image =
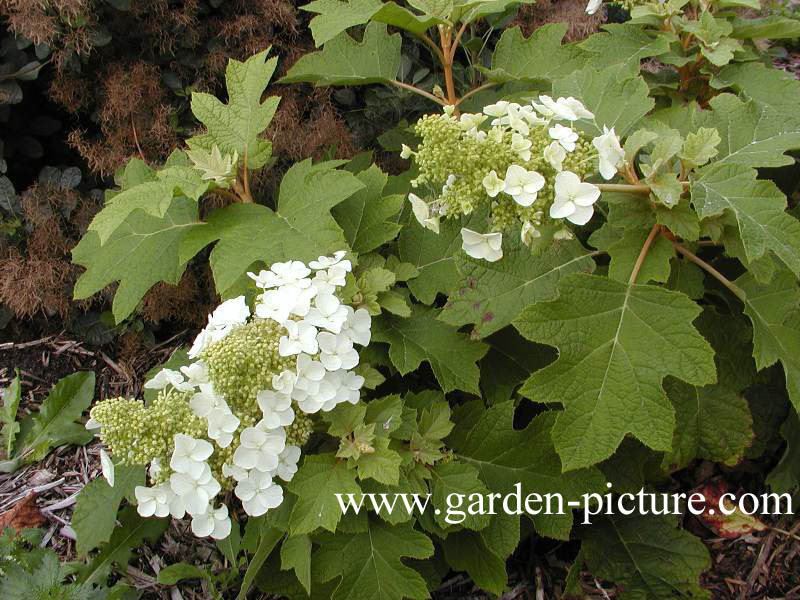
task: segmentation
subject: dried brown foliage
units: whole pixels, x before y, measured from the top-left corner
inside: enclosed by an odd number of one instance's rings
[[[529,36],[534,30],[548,23],[566,22],[569,26],[565,38],[567,42],[582,40],[598,30],[600,25],[605,22],[605,15],[604,10],[600,10],[594,15],[589,15],[585,12],[587,1],[583,0],[539,0],[534,4],[520,6],[517,18],[510,26],[520,26],[525,36]]]
[[[144,297],[140,306],[140,316],[146,321],[156,324],[166,321],[176,321],[190,325],[202,327],[205,323],[208,315],[213,309],[216,299],[214,284],[208,266],[204,264],[194,269],[190,268],[184,273],[178,285],[173,285],[163,282],[156,284]]]

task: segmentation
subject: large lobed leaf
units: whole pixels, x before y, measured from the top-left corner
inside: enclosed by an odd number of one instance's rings
[[[675,422],[674,410],[662,389],[662,381],[667,374],[697,385],[713,383],[716,377],[712,348],[691,324],[701,311],[698,305],[682,294],[654,286],[624,283],[593,275],[572,274],[559,282],[559,298],[552,302],[535,304],[527,308],[514,323],[520,333],[531,340],[557,347],[560,355],[555,362],[532,375],[520,392],[538,403],[562,403],[564,408],[551,432],[565,471],[592,465],[611,456],[626,434],[630,433],[655,450],[670,450]]]

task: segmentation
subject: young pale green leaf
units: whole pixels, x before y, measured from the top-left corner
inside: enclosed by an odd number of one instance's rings
[[[596,577],[613,581],[626,592],[620,598],[659,600],[667,600],[677,597],[710,598],[709,592],[700,586],[700,575],[712,565],[709,554],[701,539],[677,527],[673,516],[645,515],[635,512],[629,516],[611,516],[598,519],[581,536],[582,541],[581,554],[592,574]]]
[[[593,272],[595,264],[591,257],[593,253],[588,251],[577,241],[556,242],[537,256],[519,240],[519,236],[511,234],[511,248],[506,248],[503,260],[491,263],[484,260],[472,258],[462,253],[456,254],[456,264],[461,276],[459,283],[453,288],[440,319],[455,326],[474,324],[473,335],[482,338],[495,332],[508,325],[528,304],[554,299],[556,295],[556,285],[563,276],[575,272]]]
[[[51,448],[65,444],[85,444],[92,439],[92,435],[85,429],[84,424],[75,422],[91,404],[94,394],[95,376],[93,372],[79,372],[63,378],[53,387],[37,413],[27,416],[20,425],[16,456],[25,460],[41,460]]]
[[[358,42],[344,32],[326,43],[322,50],[301,57],[281,80],[281,83],[309,82],[319,86],[342,85],[350,86],[389,82],[395,79],[400,68],[401,54],[401,34],[388,34],[386,24],[371,22],[366,27],[362,41]]]
[[[197,203],[183,197],[175,197],[162,218],[155,217],[140,210],[134,211],[103,245],[97,232],[88,232],[72,251],[73,262],[85,267],[85,271],[75,284],[74,293],[75,300],[87,298],[115,281],[120,282],[114,298],[112,309],[115,320],[119,323],[130,315],[146,292],[157,282],[164,281],[173,284],[179,283],[189,256],[184,260],[179,259],[178,249],[181,241],[198,222]]]
[[[447,442],[453,449],[457,459],[478,469],[480,478],[493,493],[514,494],[516,484],[521,483],[521,497],[523,504],[528,494],[561,494],[565,503],[571,500],[577,500],[588,491],[600,491],[605,489],[603,475],[595,468],[582,469],[562,474],[562,465],[549,434],[557,414],[551,411],[539,415],[523,430],[514,429],[514,401],[506,401],[486,409],[470,413],[470,418],[464,419],[464,413],[457,415],[456,429]],[[540,535],[568,540],[572,525],[572,513],[568,509],[562,514],[545,515],[543,509],[541,514],[531,516]],[[538,508],[544,508],[544,503],[540,497],[539,502]]]
[[[114,531],[109,541],[101,547],[100,552],[85,566],[78,570],[78,583],[84,583],[105,584],[113,564],[120,565],[124,570],[131,558],[133,549],[147,542],[152,542],[164,532],[170,519],[144,518],[138,515],[134,507],[129,506],[120,513],[119,520],[120,524]]]
[[[747,400],[734,389],[725,384],[718,384],[700,387],[690,385],[673,378],[667,378],[664,383],[665,390],[675,410],[676,424],[671,450],[665,454],[663,461],[664,468],[671,472],[684,468],[694,459],[700,458],[733,466],[739,462],[753,439],[752,420]]]
[[[750,273],[746,273],[734,282],[743,293],[744,311],[753,323],[753,353],[758,370],[763,369],[780,361],[784,370],[789,397],[796,409],[800,411],[800,320],[797,315],[800,304],[800,291],[795,278],[784,269],[773,275],[772,281],[767,284],[758,283]]]
[[[491,69],[484,69],[488,80],[501,83],[508,82],[546,80],[566,75],[582,65],[584,60],[581,56],[581,52],[574,46],[562,46],[561,42],[568,28],[566,23],[545,24],[526,38],[518,27],[505,30],[497,43],[492,59]]]
[[[298,579],[308,594],[311,595],[311,559],[312,543],[310,538],[306,535],[299,535],[295,536],[290,536],[285,539],[280,549],[281,567],[282,570],[293,570]]]
[[[659,56],[668,52],[670,48],[670,42],[664,34],[652,31],[636,24],[621,24],[617,23],[603,25],[604,32],[595,33],[579,44],[579,47],[593,55],[590,64],[596,68],[600,68],[621,65],[624,72],[631,76],[638,75],[642,59]]]
[[[553,82],[553,96],[572,96],[582,101],[586,108],[595,115],[595,121],[580,120],[576,125],[590,135],[602,135],[603,127],[614,128],[617,135],[622,136],[635,127],[639,120],[653,108],[655,101],[649,97],[649,89],[645,81],[639,76],[627,77],[619,66],[611,66],[600,71],[589,67],[572,73]]]
[[[678,156],[689,166],[693,168],[703,165],[716,156],[718,152],[717,146],[721,143],[721,139],[716,129],[704,128],[700,128],[695,132],[690,132],[686,137],[681,151]]]
[[[192,93],[191,108],[196,118],[206,126],[207,133],[188,139],[189,148],[199,147],[209,152],[215,145],[225,154],[237,154],[241,160],[246,160],[248,169],[262,168],[270,158],[272,145],[270,141],[260,137],[272,120],[280,100],[278,97],[271,97],[262,102],[261,98],[277,64],[277,58],[267,60],[269,48],[242,62],[230,58],[226,70],[226,81],[228,96],[227,105],[211,94],[196,92]]]
[[[796,275],[800,276],[800,221],[785,212],[787,205],[786,198],[777,186],[770,181],[756,179],[758,173],[753,169],[741,165],[713,163],[697,172],[691,181],[690,189],[693,204],[701,218],[717,216],[727,212],[735,218],[748,261],[752,261],[771,251],[787,265]]]
[[[597,276],[573,274],[559,282],[559,300],[536,304],[527,308],[514,323],[522,335],[534,341],[559,348],[559,360],[532,375],[520,392],[538,403],[562,403],[565,409],[559,416],[551,433],[565,471],[592,465],[611,456],[626,434],[630,433],[655,450],[670,450],[675,420],[674,411],[661,386],[664,376],[671,375],[697,385],[715,383],[716,375],[712,348],[691,324],[701,311],[696,303],[681,294],[650,285],[628,284]]]
[[[6,459],[11,459],[17,434],[20,430],[20,426],[16,419],[18,409],[21,399],[21,382],[18,372],[7,388],[2,389],[2,408],[0,408],[0,421],[2,421],[2,428],[0,431],[0,440]]]
[[[403,195],[384,195],[383,191],[389,177],[374,164],[368,169],[356,174],[357,179],[361,181],[365,187],[334,207],[331,212],[344,233],[345,239],[352,250],[359,254],[365,254],[392,240],[401,229],[401,225],[391,219],[401,210],[404,200]]]
[[[184,263],[208,244],[218,241],[211,253],[210,261],[218,292],[225,293],[258,260],[268,264],[284,260],[311,260],[323,255],[347,248],[342,231],[330,213],[332,208],[365,186],[352,173],[336,169],[342,162],[329,161],[312,164],[311,158],[291,166],[281,182],[277,212],[259,204],[235,204],[212,213],[206,222],[191,227],[181,245],[180,257]]]
[[[299,535],[309,533],[319,528],[335,531],[342,516],[342,511],[334,494],[342,494],[344,502],[347,502],[347,494],[354,494],[357,499],[362,491],[356,481],[356,471],[349,469],[346,463],[337,459],[333,454],[306,455],[302,465],[287,487],[289,491],[298,496],[290,517],[290,535]]]
[[[164,218],[172,203],[174,194],[172,186],[160,181],[156,182],[148,181],[124,190],[114,195],[94,218],[87,229],[97,233],[101,245],[105,245],[109,239],[128,219],[134,211],[140,210],[154,217]]]
[[[133,500],[135,487],[145,485],[145,467],[140,465],[128,466],[116,465],[113,488],[102,476],[93,480],[82,489],[78,497],[71,524],[77,535],[76,549],[79,554],[84,555],[101,544],[109,540],[116,526],[116,515],[122,500],[126,498]]]
[[[455,328],[437,319],[439,311],[422,306],[414,305],[410,319],[384,315],[373,321],[373,341],[390,343],[389,355],[396,368],[404,375],[418,368],[423,360],[429,363],[443,391],[447,392],[459,389],[469,393],[480,395],[478,383],[479,371],[476,362],[489,350],[485,344],[471,340],[464,334],[458,333]]]
[[[350,534],[342,532],[335,534],[325,534],[315,539],[320,542],[320,548],[315,551],[312,557],[312,564],[322,572],[324,582],[341,575],[341,580],[330,600],[402,600],[406,598],[422,600],[429,597],[427,586],[420,574],[402,562],[402,558],[426,559],[434,553],[433,545],[428,537],[407,525],[389,525],[377,520],[369,520],[367,531]]]

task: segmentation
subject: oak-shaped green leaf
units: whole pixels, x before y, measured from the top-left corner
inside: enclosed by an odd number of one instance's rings
[[[357,499],[362,491],[356,482],[356,471],[348,468],[346,462],[337,460],[333,454],[306,455],[302,465],[287,487],[289,491],[298,496],[291,513],[289,525],[291,534],[296,535],[309,533],[321,527],[333,532],[343,515],[335,494],[340,494],[346,504],[348,494],[354,494]]]
[[[454,523],[447,512],[448,508],[448,498],[452,494],[459,494],[466,499],[472,494],[488,495],[489,491],[479,477],[479,471],[475,466],[459,461],[439,462],[430,471],[431,476],[430,483],[432,495],[432,505],[438,509],[434,517],[439,526],[445,529]],[[458,524],[468,529],[479,530],[485,528],[489,523],[492,515],[484,514],[465,514]]]
[[[676,527],[675,518],[670,516],[645,515],[635,512],[629,516],[611,516],[599,519],[586,529],[581,537],[582,545],[580,554],[595,577],[612,581],[623,591],[617,597],[621,600],[667,600],[677,597],[710,598],[709,592],[700,587],[700,575],[712,565],[709,554],[700,538]]]
[[[408,286],[414,296],[420,301],[426,304],[432,304],[438,293],[447,293],[456,286],[459,280],[459,275],[456,265],[456,255],[461,252],[462,242],[460,231],[462,224],[459,220],[449,219],[441,223],[438,235],[422,227],[416,220],[412,219],[401,231],[398,242],[398,254],[400,259],[415,266],[418,271],[417,277],[408,281]]]
[[[31,414],[21,421],[15,457],[28,461],[39,460],[44,457],[50,448],[65,444],[85,444],[91,440],[92,436],[81,423],[76,422],[91,404],[94,394],[95,376],[93,372],[78,372],[63,378],[57,382],[41,405],[38,412]]]
[[[132,313],[143,296],[154,284],[160,281],[176,284],[180,281],[187,261],[179,258],[178,248],[183,238],[198,221],[197,203],[181,196],[174,198],[162,218],[154,217],[141,210],[133,211],[102,246],[98,232],[89,231],[72,251],[73,262],[87,268],[76,283],[74,290],[75,300],[87,298],[115,281],[120,282],[113,300],[112,310],[115,320],[120,322]]]
[[[395,367],[404,375],[418,368],[423,360],[429,363],[443,391],[448,392],[458,389],[479,395],[479,370],[476,363],[489,349],[485,344],[471,340],[451,326],[437,319],[439,311],[415,304],[410,318],[403,318],[384,314],[373,321],[373,341],[390,343],[389,355]]]
[[[495,82],[530,81],[556,78],[567,74],[582,65],[581,53],[575,46],[562,46],[561,42],[568,28],[567,23],[544,24],[526,39],[519,27],[505,30],[497,44],[493,55],[491,69],[485,70],[488,79]]]
[[[635,228],[620,231],[606,223],[603,227],[595,232],[590,238],[589,243],[601,250],[608,253],[611,259],[608,273],[610,278],[623,282],[627,282],[631,275],[636,261],[649,233],[647,229]],[[636,281],[640,283],[646,283],[650,281],[666,282],[670,274],[670,259],[674,257],[675,251],[671,243],[666,238],[659,236],[652,243],[644,261],[640,266]]]
[[[604,490],[604,476],[594,467],[562,474],[562,465],[549,434],[557,414],[551,411],[539,415],[523,430],[514,429],[514,401],[506,401],[486,409],[457,415],[456,431],[448,440],[458,460],[478,469],[480,478],[493,493],[515,493],[515,485],[520,482],[522,502],[528,494],[561,494],[565,503],[571,500],[578,500],[583,492]],[[572,513],[567,510],[564,514],[530,515],[540,535],[568,540],[572,525]]]
[[[474,259],[462,253],[456,254],[456,265],[462,278],[453,289],[439,319],[456,326],[474,323],[473,335],[483,338],[506,326],[529,304],[555,298],[557,282],[565,275],[575,272],[593,272],[595,265],[590,253],[577,241],[557,242],[537,256],[515,236],[511,236],[511,248],[506,248],[503,260],[491,263],[484,260]]]
[[[630,75],[638,75],[641,59],[655,57],[668,52],[670,48],[670,44],[667,38],[661,33],[655,33],[638,24],[621,24],[617,23],[603,25],[603,32],[595,33],[579,44],[579,47],[593,55],[591,64],[599,68],[617,65],[623,65],[624,71]]]
[[[596,116],[594,121],[583,120],[576,122],[577,126],[590,135],[602,135],[604,126],[615,129],[617,135],[623,136],[635,127],[639,120],[653,108],[655,102],[649,95],[649,89],[645,81],[639,76],[629,77],[621,71],[619,66],[612,66],[599,71],[590,67],[577,71],[553,82],[553,96],[572,96],[580,100]]]
[[[257,169],[265,165],[271,155],[272,143],[259,135],[265,131],[275,114],[280,98],[271,96],[262,102],[261,98],[277,64],[277,58],[267,59],[269,48],[242,62],[230,58],[226,69],[227,105],[211,94],[199,92],[192,93],[191,108],[196,118],[206,126],[208,132],[187,140],[189,147],[201,147],[209,152],[215,145],[225,154],[237,154],[241,160],[246,160],[248,169]]]
[[[351,27],[364,24],[380,9],[383,3],[379,0],[316,0],[300,7],[302,10],[317,14],[309,24],[316,46],[320,46]]]
[[[88,230],[97,233],[101,245],[105,245],[114,232],[123,224],[134,211],[140,210],[155,217],[163,218],[171,206],[174,194],[172,186],[160,181],[156,182],[148,181],[123,190],[112,197],[90,223]]]
[[[649,285],[629,284],[591,275],[573,274],[559,282],[560,297],[552,302],[535,304],[527,308],[514,323],[520,333],[531,340],[558,347],[559,359],[530,377],[520,392],[538,403],[562,403],[565,409],[559,415],[551,434],[565,471],[592,465],[611,456],[626,434],[630,433],[655,450],[670,450],[675,420],[674,411],[662,388],[662,381],[668,374],[698,386],[715,382],[716,374],[712,348],[691,324],[701,311],[696,303],[680,293]]]
[[[800,410],[800,320],[798,312],[800,305],[800,292],[795,278],[784,270],[779,270],[768,284],[760,284],[749,272],[743,275],[734,282],[743,293],[744,311],[753,323],[753,354],[758,369],[763,369],[780,361],[783,367],[789,396],[796,410]]]
[[[718,216],[728,211],[735,219],[748,261],[752,261],[761,257],[768,251],[772,252],[786,264],[796,275],[800,276],[800,221],[785,212],[787,206],[786,197],[775,184],[769,181],[756,179],[757,171],[742,165],[713,163],[702,169],[692,179],[690,187],[692,202],[701,218]]]
[[[422,600],[429,597],[427,586],[420,574],[402,562],[402,558],[426,559],[433,555],[433,545],[428,537],[407,525],[389,525],[376,519],[368,521],[367,532],[326,534],[314,538],[321,544],[312,556],[312,563],[319,572],[323,582],[337,577],[341,579],[330,600],[402,600],[406,598]]]
[[[731,88],[756,102],[788,117],[797,124],[797,103],[796,99],[800,93],[800,82],[792,74],[771,66],[767,66],[760,61],[729,64],[717,73],[710,82],[711,86],[720,89]]]
[[[97,478],[85,486],[78,496],[71,524],[77,535],[76,548],[77,552],[82,555],[109,540],[116,526],[117,511],[123,499],[133,500],[135,486],[145,485],[145,467],[141,465],[116,465],[113,488],[103,477]]]
[[[268,264],[284,260],[311,260],[347,247],[342,231],[330,213],[330,209],[365,186],[352,173],[336,169],[342,162],[328,161],[314,164],[308,159],[292,166],[282,180],[279,193],[277,212],[259,204],[234,204],[211,214],[205,223],[197,224],[186,235],[181,247],[181,259],[184,263],[211,242],[218,241],[210,256],[210,262],[218,292],[225,293],[258,260]]]
[[[293,570],[298,579],[308,594],[311,594],[311,558],[312,542],[308,535],[298,535],[296,536],[290,536],[285,539],[280,549],[281,565],[281,570]]]
[[[281,80],[282,83],[309,82],[319,86],[342,85],[363,85],[377,83],[385,83],[395,79],[400,68],[401,54],[401,34],[388,34],[386,24],[371,22],[366,27],[362,41],[358,42],[346,32],[341,33],[324,45],[323,50],[302,56]]]

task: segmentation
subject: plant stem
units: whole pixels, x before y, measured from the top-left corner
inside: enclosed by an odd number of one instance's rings
[[[456,51],[459,45],[461,39],[467,27],[468,23],[463,23],[457,34],[450,47],[449,58],[450,63],[452,64],[454,57]]]
[[[444,72],[447,94],[447,104],[452,105],[456,105],[458,100],[456,93],[452,70],[453,58],[453,53],[451,52],[452,28],[439,25],[441,47],[443,55],[443,59],[442,64]]]
[[[442,51],[429,36],[423,33],[415,36],[429,46],[433,52],[440,62],[444,62],[444,56],[442,53]]]
[[[676,241],[670,240],[676,250],[714,277],[742,301],[746,303],[746,295],[742,289],[737,286],[704,260],[700,258]]]
[[[487,82],[471,90],[463,96],[456,102],[456,106],[460,105],[463,102],[470,97],[478,93],[479,92],[499,84],[495,82]]]
[[[661,230],[661,225],[655,224],[651,230],[636,260],[628,282],[629,285],[633,285],[636,281],[637,277],[652,244],[654,240]]]
[[[412,92],[425,97],[435,102],[440,105],[444,106],[448,104],[446,101],[426,91],[409,84],[407,84],[398,80],[393,80],[390,82],[394,85]]]

